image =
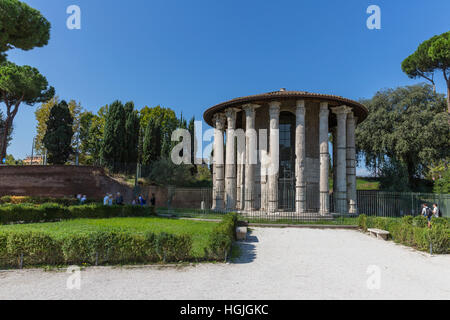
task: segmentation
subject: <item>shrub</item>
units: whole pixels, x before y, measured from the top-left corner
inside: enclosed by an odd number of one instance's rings
[[[139,234],[111,231],[101,231],[82,234],[69,234],[61,238],[56,239],[50,235],[44,233],[8,231],[0,234],[0,265],[17,267],[22,254],[24,258],[24,265],[85,264],[97,264],[149,263],[162,261],[166,262],[185,261],[191,257],[192,239],[189,235],[175,235],[164,233],[157,235],[151,233]]]
[[[9,204],[0,206],[0,224],[18,223],[49,222],[61,220],[84,218],[98,218],[121,217],[140,217],[156,215],[154,207],[133,206],[129,205],[121,206],[105,206],[98,204],[92,204],[67,207],[56,203],[47,203],[42,205],[24,204],[19,204],[15,205]]]
[[[432,244],[432,248],[434,253],[439,253],[441,254],[450,253],[450,229],[449,229],[442,225],[435,225],[430,229],[426,229],[427,237],[428,241]]]
[[[205,254],[208,258],[219,259],[225,258],[225,254],[231,250],[232,243],[236,239],[236,235],[235,231],[237,226],[238,218],[236,213],[229,213],[224,216],[221,222],[215,227],[210,235],[208,243],[208,247]]]
[[[179,261],[183,260],[188,257],[190,251],[192,247],[192,241],[191,237],[187,235],[183,235],[177,236],[165,233],[161,233],[155,237],[155,249],[158,256],[160,260],[167,262]]]
[[[363,230],[366,231],[367,231],[367,216],[364,214],[362,214],[358,216],[358,227]]]
[[[56,264],[62,260],[62,254],[59,243],[48,235],[38,232],[13,232],[8,234],[6,246],[7,257],[14,257],[18,259],[23,254],[24,263],[32,265],[49,264]]]
[[[416,227],[423,228],[428,226],[427,218],[421,215],[418,215],[412,219],[412,225]]]
[[[0,197],[0,204],[22,204],[26,203],[37,204],[52,203],[56,203],[65,206],[80,205],[79,200],[75,198],[57,198],[51,197],[29,196],[10,196],[6,196]],[[93,199],[87,199],[86,204],[97,202],[101,202]]]

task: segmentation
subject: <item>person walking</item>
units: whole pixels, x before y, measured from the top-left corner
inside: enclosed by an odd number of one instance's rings
[[[110,194],[108,196],[108,205],[111,206],[113,205],[113,196],[114,195]]]
[[[120,192],[117,192],[115,200],[115,204],[118,205],[123,205],[123,197]]]
[[[439,218],[440,216],[440,210],[437,204],[435,202],[433,205],[433,215],[435,218]]]
[[[428,227],[429,228],[431,228],[431,220],[433,215],[433,211],[430,209],[426,203],[424,203],[423,206],[422,210],[422,214],[426,219],[427,217]]]
[[[109,194],[106,194],[103,200],[103,205],[109,205]]]

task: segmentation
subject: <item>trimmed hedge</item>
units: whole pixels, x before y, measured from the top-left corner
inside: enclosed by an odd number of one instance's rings
[[[73,234],[56,238],[48,234],[40,232],[0,231],[0,266],[7,267],[18,267],[22,256],[24,265],[34,265],[83,264],[97,265],[108,264],[141,263],[172,262],[185,261],[191,257],[192,239],[189,235],[175,235],[164,233],[157,234],[151,233],[139,234],[111,231],[102,231],[83,234]]]
[[[9,195],[0,197],[0,204],[24,204],[28,203],[31,204],[35,204],[56,203],[65,206],[71,206],[80,205],[80,200],[73,198],[56,198],[50,197],[28,196],[7,196]],[[101,203],[101,201],[91,199],[87,199],[85,204],[97,203]]]
[[[414,217],[410,216],[405,216],[400,219],[396,218],[372,217],[368,217],[365,215],[360,215],[358,218],[358,227],[366,232],[368,228],[376,228],[389,231],[393,241],[409,246],[413,247],[419,250],[426,251],[430,250],[430,245],[431,245],[434,253],[439,253],[441,254],[450,253],[450,221],[445,218],[432,218],[432,226],[430,230],[427,226],[427,219],[422,216],[418,216]]]
[[[208,242],[208,247],[205,251],[205,256],[209,259],[226,259],[226,255],[230,252],[233,242],[236,238],[236,229],[238,221],[238,217],[237,213],[227,213],[223,218],[221,222],[215,227],[210,235]]]
[[[69,207],[54,203],[47,203],[42,205],[24,204],[13,205],[13,204],[0,206],[0,224],[23,223],[51,222],[55,221],[82,218],[99,218],[122,217],[142,217],[156,215],[155,208],[153,207],[125,205],[126,206],[106,206],[99,204],[95,204],[72,206]]]

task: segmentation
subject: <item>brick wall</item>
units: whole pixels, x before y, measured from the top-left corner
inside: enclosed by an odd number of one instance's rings
[[[102,168],[96,167],[72,166],[0,166],[0,196],[8,195],[29,196],[70,197],[80,193],[85,195],[89,198],[102,199],[106,193],[112,193],[121,192],[126,202],[131,202],[133,191],[128,185],[119,182],[107,175]]]

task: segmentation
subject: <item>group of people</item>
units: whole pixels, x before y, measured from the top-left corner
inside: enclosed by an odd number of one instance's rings
[[[80,204],[82,204],[86,203],[87,199],[87,196],[85,195],[77,194],[76,197]]]
[[[441,214],[438,206],[435,202],[433,205],[433,209],[429,208],[427,204],[428,203],[424,203],[422,209],[422,215],[427,218],[428,223],[428,227],[431,228],[431,221],[433,217],[438,218],[442,215]]]
[[[124,205],[124,199],[120,192],[117,192],[115,196],[114,197],[112,193],[107,193],[103,199],[103,205],[107,206],[116,205]],[[148,203],[141,193],[137,198],[133,200],[131,204],[134,205],[139,205],[144,206]],[[155,206],[156,204],[156,200],[155,195],[153,192],[150,201],[151,206]],[[84,198],[85,200],[82,202],[80,199],[80,204],[86,201],[86,196],[84,196],[80,198]]]
[[[115,197],[113,197],[113,194],[109,193],[106,194],[103,200],[103,205],[108,205],[110,206],[114,204],[115,205],[122,205],[124,204],[124,200],[123,197],[120,192],[117,192]]]
[[[139,205],[143,206],[147,203],[145,198],[144,198],[142,194],[138,194],[140,195],[135,199],[132,201],[132,205]],[[156,202],[156,198],[154,193],[152,193],[152,196],[150,200],[150,204],[151,206],[155,206]]]

